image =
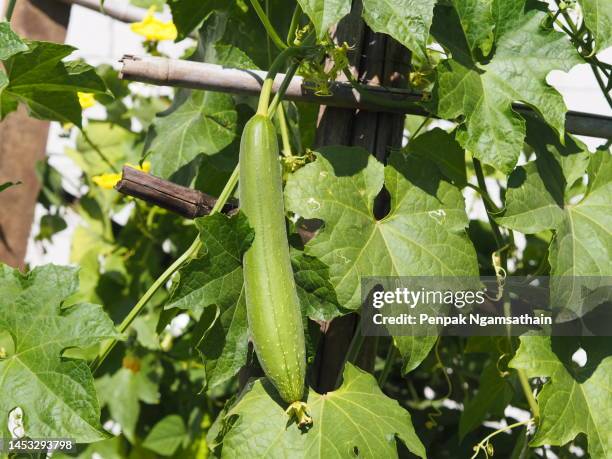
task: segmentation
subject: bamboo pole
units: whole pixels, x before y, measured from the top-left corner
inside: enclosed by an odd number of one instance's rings
[[[126,55],[121,60],[122,66],[120,74],[121,78],[158,85],[199,89],[245,95],[258,95],[266,72],[257,70],[248,70],[223,67],[215,64],[203,63],[157,57],[141,57]],[[331,84],[331,96],[319,96],[307,85],[302,77],[297,76],[292,79],[285,96],[286,100],[316,103],[322,105],[344,108],[359,109],[375,112],[400,113],[427,115],[426,111],[416,103],[421,100],[421,95],[407,90],[370,85],[362,87],[362,95],[350,83],[337,81]],[[612,117],[573,111],[568,111],[566,115],[566,131],[575,134],[608,139],[612,139]],[[533,113],[527,105],[515,103],[512,108],[519,113]],[[276,76],[273,90],[277,90],[284,77],[283,73]],[[383,102],[373,101],[370,95]],[[411,103],[399,107],[397,103]],[[396,105],[390,107],[389,102]]]
[[[126,55],[121,60],[120,78],[152,84],[215,91],[243,95],[258,95],[267,72],[258,70],[249,70],[225,67],[213,64],[156,57],[142,57]],[[315,91],[309,88],[302,77],[297,76],[292,79],[283,99],[295,101],[310,102],[342,108],[359,109],[374,111],[402,113],[404,110],[395,110],[382,105],[366,101],[350,83],[339,81],[331,83],[332,96],[317,95]],[[368,93],[388,101],[417,103],[422,97],[409,91],[373,86],[368,86]],[[277,91],[285,76],[284,74],[277,74],[272,90]],[[426,113],[415,105],[414,109],[422,114]]]

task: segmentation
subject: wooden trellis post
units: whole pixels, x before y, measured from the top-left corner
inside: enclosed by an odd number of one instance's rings
[[[409,52],[388,36],[376,33],[367,28],[361,18],[361,1],[353,2],[352,13],[338,24],[334,37],[338,43],[346,42],[355,48],[350,56],[353,75],[361,81],[372,85],[405,86],[409,67]],[[360,146],[371,152],[381,161],[385,162],[391,147],[400,147],[403,132],[404,116],[400,114],[379,113],[329,107],[321,107],[317,135],[317,145],[343,145]],[[317,392],[325,392],[335,389],[339,374],[342,370],[348,349],[358,326],[358,314],[352,313],[322,324],[322,333],[313,373],[313,383]],[[367,371],[372,371],[376,352],[376,339],[366,339],[362,347],[357,364]],[[388,209],[388,196],[383,192],[375,204],[375,212],[381,217]]]
[[[49,122],[39,120],[29,117],[23,105],[16,112],[11,114],[0,124],[0,183],[21,181],[20,185],[8,189],[0,193],[0,261],[14,267],[23,267],[23,264],[40,186],[35,169],[36,163],[45,159]],[[71,6],[51,0],[19,0],[16,5],[12,20],[12,27],[20,35],[30,39],[64,43],[70,14]]]

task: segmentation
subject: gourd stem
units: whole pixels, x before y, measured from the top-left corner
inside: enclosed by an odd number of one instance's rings
[[[278,55],[272,63],[264,80],[261,91],[257,110],[257,114],[267,116],[268,114],[268,107],[275,77],[280,70],[287,59],[301,52],[303,48],[294,47],[287,48]],[[285,87],[285,91],[289,83],[288,81]]]
[[[271,92],[273,84],[273,79],[266,78],[263,83],[258,104],[257,114],[267,116],[268,114],[268,107],[270,99]]]
[[[291,65],[287,71],[285,77],[273,99],[268,109],[268,113],[270,117],[274,116],[275,111],[282,99],[287,90],[288,87],[300,64],[296,62]]]
[[[280,37],[271,23],[268,17],[260,5],[258,0],[249,0],[266,31],[268,35],[275,45],[279,50],[283,50],[287,49],[287,46]]]
[[[199,253],[202,244],[198,235],[186,251],[165,270],[154,282],[144,294],[117,328],[120,333],[124,333],[143,309],[159,288],[163,286],[181,266]],[[232,174],[228,180],[217,201],[211,211],[210,215],[217,213],[222,209],[231,195],[238,181],[239,173],[239,166],[236,166]],[[98,356],[89,364],[93,373],[101,366],[102,362],[106,359],[117,343],[117,338],[106,342]]]

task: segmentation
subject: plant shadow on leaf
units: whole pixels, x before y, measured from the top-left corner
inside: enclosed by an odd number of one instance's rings
[[[439,196],[439,189],[442,181],[452,184],[443,178],[438,166],[432,162],[417,155],[413,154],[403,155],[398,153],[391,156],[388,165],[392,167],[412,185],[433,197],[442,205],[442,201]]]
[[[547,152],[541,152],[536,159],[536,166],[542,178],[544,186],[556,203],[562,208],[564,205],[564,191],[567,185],[563,171],[559,163]]]
[[[337,148],[331,147],[327,147],[320,151],[320,155],[324,157],[330,164],[334,170],[334,174],[338,177],[350,177],[357,174],[366,168],[368,164],[368,157],[361,155],[355,155],[351,161],[346,161],[346,152],[343,147]]]

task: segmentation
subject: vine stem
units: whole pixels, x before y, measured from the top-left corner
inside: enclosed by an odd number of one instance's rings
[[[99,156],[111,169],[114,173],[118,173],[119,171],[94,142],[93,142],[84,129],[79,128],[82,136],[86,142]]]
[[[484,204],[487,212],[487,216],[495,238],[498,248],[501,248],[503,245],[503,241],[500,229],[498,225],[492,217],[491,212],[496,211],[489,204],[492,200],[488,191],[481,163],[477,158],[473,157],[472,159],[475,172],[478,184],[481,191],[481,195],[486,195],[488,199],[483,199]]]
[[[526,397],[534,418],[534,421],[537,422],[540,416],[539,410],[539,406],[533,395],[533,392],[529,383],[527,376],[523,370],[517,369],[518,375],[521,386]]]
[[[598,68],[607,77],[605,67],[602,67],[601,63],[594,54],[594,50],[589,41],[581,40],[580,33],[584,26],[584,21],[580,28],[574,23],[571,17],[566,10],[561,8],[559,0],[555,0],[558,8],[559,8],[556,15],[557,17],[560,12],[570,29],[565,28],[561,23],[557,22],[564,31],[575,42],[583,47],[583,53],[588,53],[590,54],[581,56],[588,62],[604,96],[610,107],[612,107],[612,98],[609,93],[605,83],[599,73]]]
[[[121,323],[117,328],[120,333],[124,333],[132,323],[158,289],[164,285],[181,266],[192,258],[197,255],[202,245],[199,235],[186,251],[165,270],[154,282],[131,310]],[[238,181],[239,175],[239,166],[236,166],[209,215],[213,215],[221,211],[232,193]],[[105,343],[97,358],[92,361],[90,367],[94,373],[101,366],[102,362],[106,359],[117,343],[118,339],[114,339]]]
[[[393,343],[391,343],[385,360],[385,364],[381,373],[378,379],[378,386],[382,389],[386,382],[393,366],[393,364],[397,356],[397,349]]]
[[[258,0],[250,0],[250,4],[251,3],[256,13],[264,27],[268,35],[275,45],[280,51],[287,49],[287,46],[280,37],[271,23],[268,17],[265,12],[262,8]]]
[[[599,73],[599,67],[592,63],[590,63],[590,66],[594,75],[603,94],[610,107],[612,107],[612,97],[609,93],[606,87],[606,85],[601,76]]]
[[[532,417],[531,419],[524,421],[518,422],[507,426],[501,429],[495,431],[486,437],[474,447],[475,452],[471,459],[475,459],[482,448],[485,452],[485,456],[489,457],[489,454],[487,453],[486,446],[491,438],[501,433],[523,425],[528,425],[535,421]]]
[[[13,14],[16,3],[17,0],[9,0],[6,11],[6,19],[9,23],[10,22]]]
[[[503,243],[500,229],[491,214],[494,209],[491,209],[488,201],[492,201],[488,192],[482,167],[479,160],[473,156],[473,163],[479,187],[488,197],[488,199],[483,199],[487,213],[488,218],[493,231],[500,254],[503,254],[502,249],[507,248]],[[516,369],[524,393],[533,415],[537,419],[539,419],[539,407],[534,397],[526,375],[522,369]],[[504,270],[506,270],[506,256],[501,257]]]

